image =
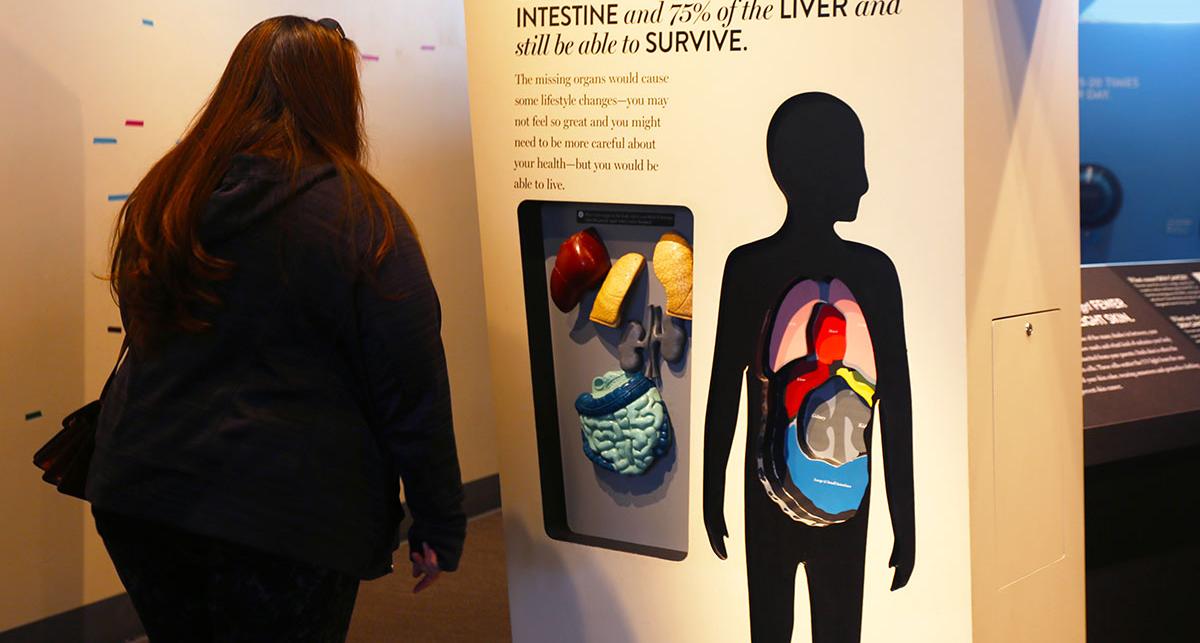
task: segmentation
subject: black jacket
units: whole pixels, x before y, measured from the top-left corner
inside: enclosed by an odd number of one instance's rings
[[[239,155],[211,199],[200,225],[201,242],[209,253],[235,262],[232,278],[214,284],[221,301],[208,332],[173,334],[142,349],[135,342],[103,402],[86,496],[99,508],[152,520],[341,571],[367,580],[387,573],[399,539],[401,478],[414,521],[408,537],[415,549],[428,542],[446,571],[457,567],[465,532],[461,482],[452,426],[450,396],[440,331],[440,307],[418,243],[402,216],[396,216],[396,248],[373,273],[352,257],[370,249],[366,227],[344,225],[344,185],[330,164],[307,168],[294,183],[271,160]]]

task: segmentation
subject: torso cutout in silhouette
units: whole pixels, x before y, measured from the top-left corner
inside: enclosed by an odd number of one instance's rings
[[[758,477],[770,497],[793,519],[815,527],[843,523],[855,515],[863,499],[868,481],[866,431],[872,419],[874,403],[874,358],[865,321],[851,294],[839,280],[828,283],[806,280],[792,287],[768,315],[760,341],[760,357],[751,365],[750,374],[760,380],[767,412],[758,426],[751,427],[757,455]]]
[[[733,250],[725,266],[705,427],[704,480],[704,521],[715,553],[725,559],[725,471],[732,446],[743,374],[747,385],[749,422],[745,458],[745,531],[751,626],[754,641],[789,641],[792,633],[795,571],[803,563],[808,580],[814,642],[859,641],[870,482],[871,440],[875,411],[879,415],[886,487],[895,541],[890,565],[896,568],[892,590],[906,585],[914,563],[915,535],[912,481],[911,400],[899,282],[893,263],[878,249],[841,239],[832,228],[836,221],[853,221],[867,188],[862,127],[854,111],[839,99],[821,92],[792,96],[778,108],[767,131],[767,151],[773,176],[788,200],[787,218],[776,234]]]

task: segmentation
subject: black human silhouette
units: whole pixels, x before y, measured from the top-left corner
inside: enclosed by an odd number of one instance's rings
[[[803,93],[786,100],[775,113],[767,131],[767,153],[773,177],[788,200],[784,225],[771,236],[734,249],[727,259],[722,283],[712,375],[705,419],[703,507],[705,525],[715,554],[726,559],[725,474],[734,436],[742,374],[747,382],[749,421],[745,462],[745,538],[752,638],[757,642],[789,641],[791,637],[796,569],[803,562],[808,583],[814,643],[859,641],[869,500],[872,419],[878,406],[885,481],[894,539],[889,565],[895,569],[891,590],[905,586],[912,572],[915,554],[911,398],[899,279],[892,261],[879,249],[839,238],[834,222],[856,220],[860,200],[867,190],[863,127],[851,106],[825,93]]]

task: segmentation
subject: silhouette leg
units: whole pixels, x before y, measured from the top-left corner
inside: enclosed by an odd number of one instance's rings
[[[749,602],[752,642],[757,643],[788,643],[791,639],[794,617],[795,581],[798,562],[791,552],[781,552],[778,547],[766,546],[766,542],[754,542],[747,538],[747,574],[749,590]]]
[[[864,575],[865,538],[859,540],[854,533],[843,533],[844,541],[836,548],[841,551],[817,553],[805,563],[811,611],[812,643],[855,643],[860,642]]]
[[[748,467],[746,475],[745,514],[747,569],[751,631],[753,643],[789,643],[791,639],[794,621],[795,579],[798,565],[803,558],[808,541],[807,530],[786,516],[765,493],[755,471]]]

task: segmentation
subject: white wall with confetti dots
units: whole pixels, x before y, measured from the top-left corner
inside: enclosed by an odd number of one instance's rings
[[[155,160],[175,142],[216,82],[237,39],[259,19],[286,13],[338,19],[364,55],[362,75],[371,148],[370,167],[407,209],[418,228],[442,302],[461,463],[466,481],[488,476],[497,471],[478,230],[468,115],[462,5],[442,0],[276,0],[150,1],[5,0],[0,28],[0,69],[5,96],[0,105],[0,194],[3,215],[0,248],[0,503],[5,525],[0,534],[0,632],[122,592],[84,506],[41,483],[29,462],[32,452],[53,433],[63,415],[97,395],[120,345],[120,319],[103,279],[113,221],[122,200]]]

